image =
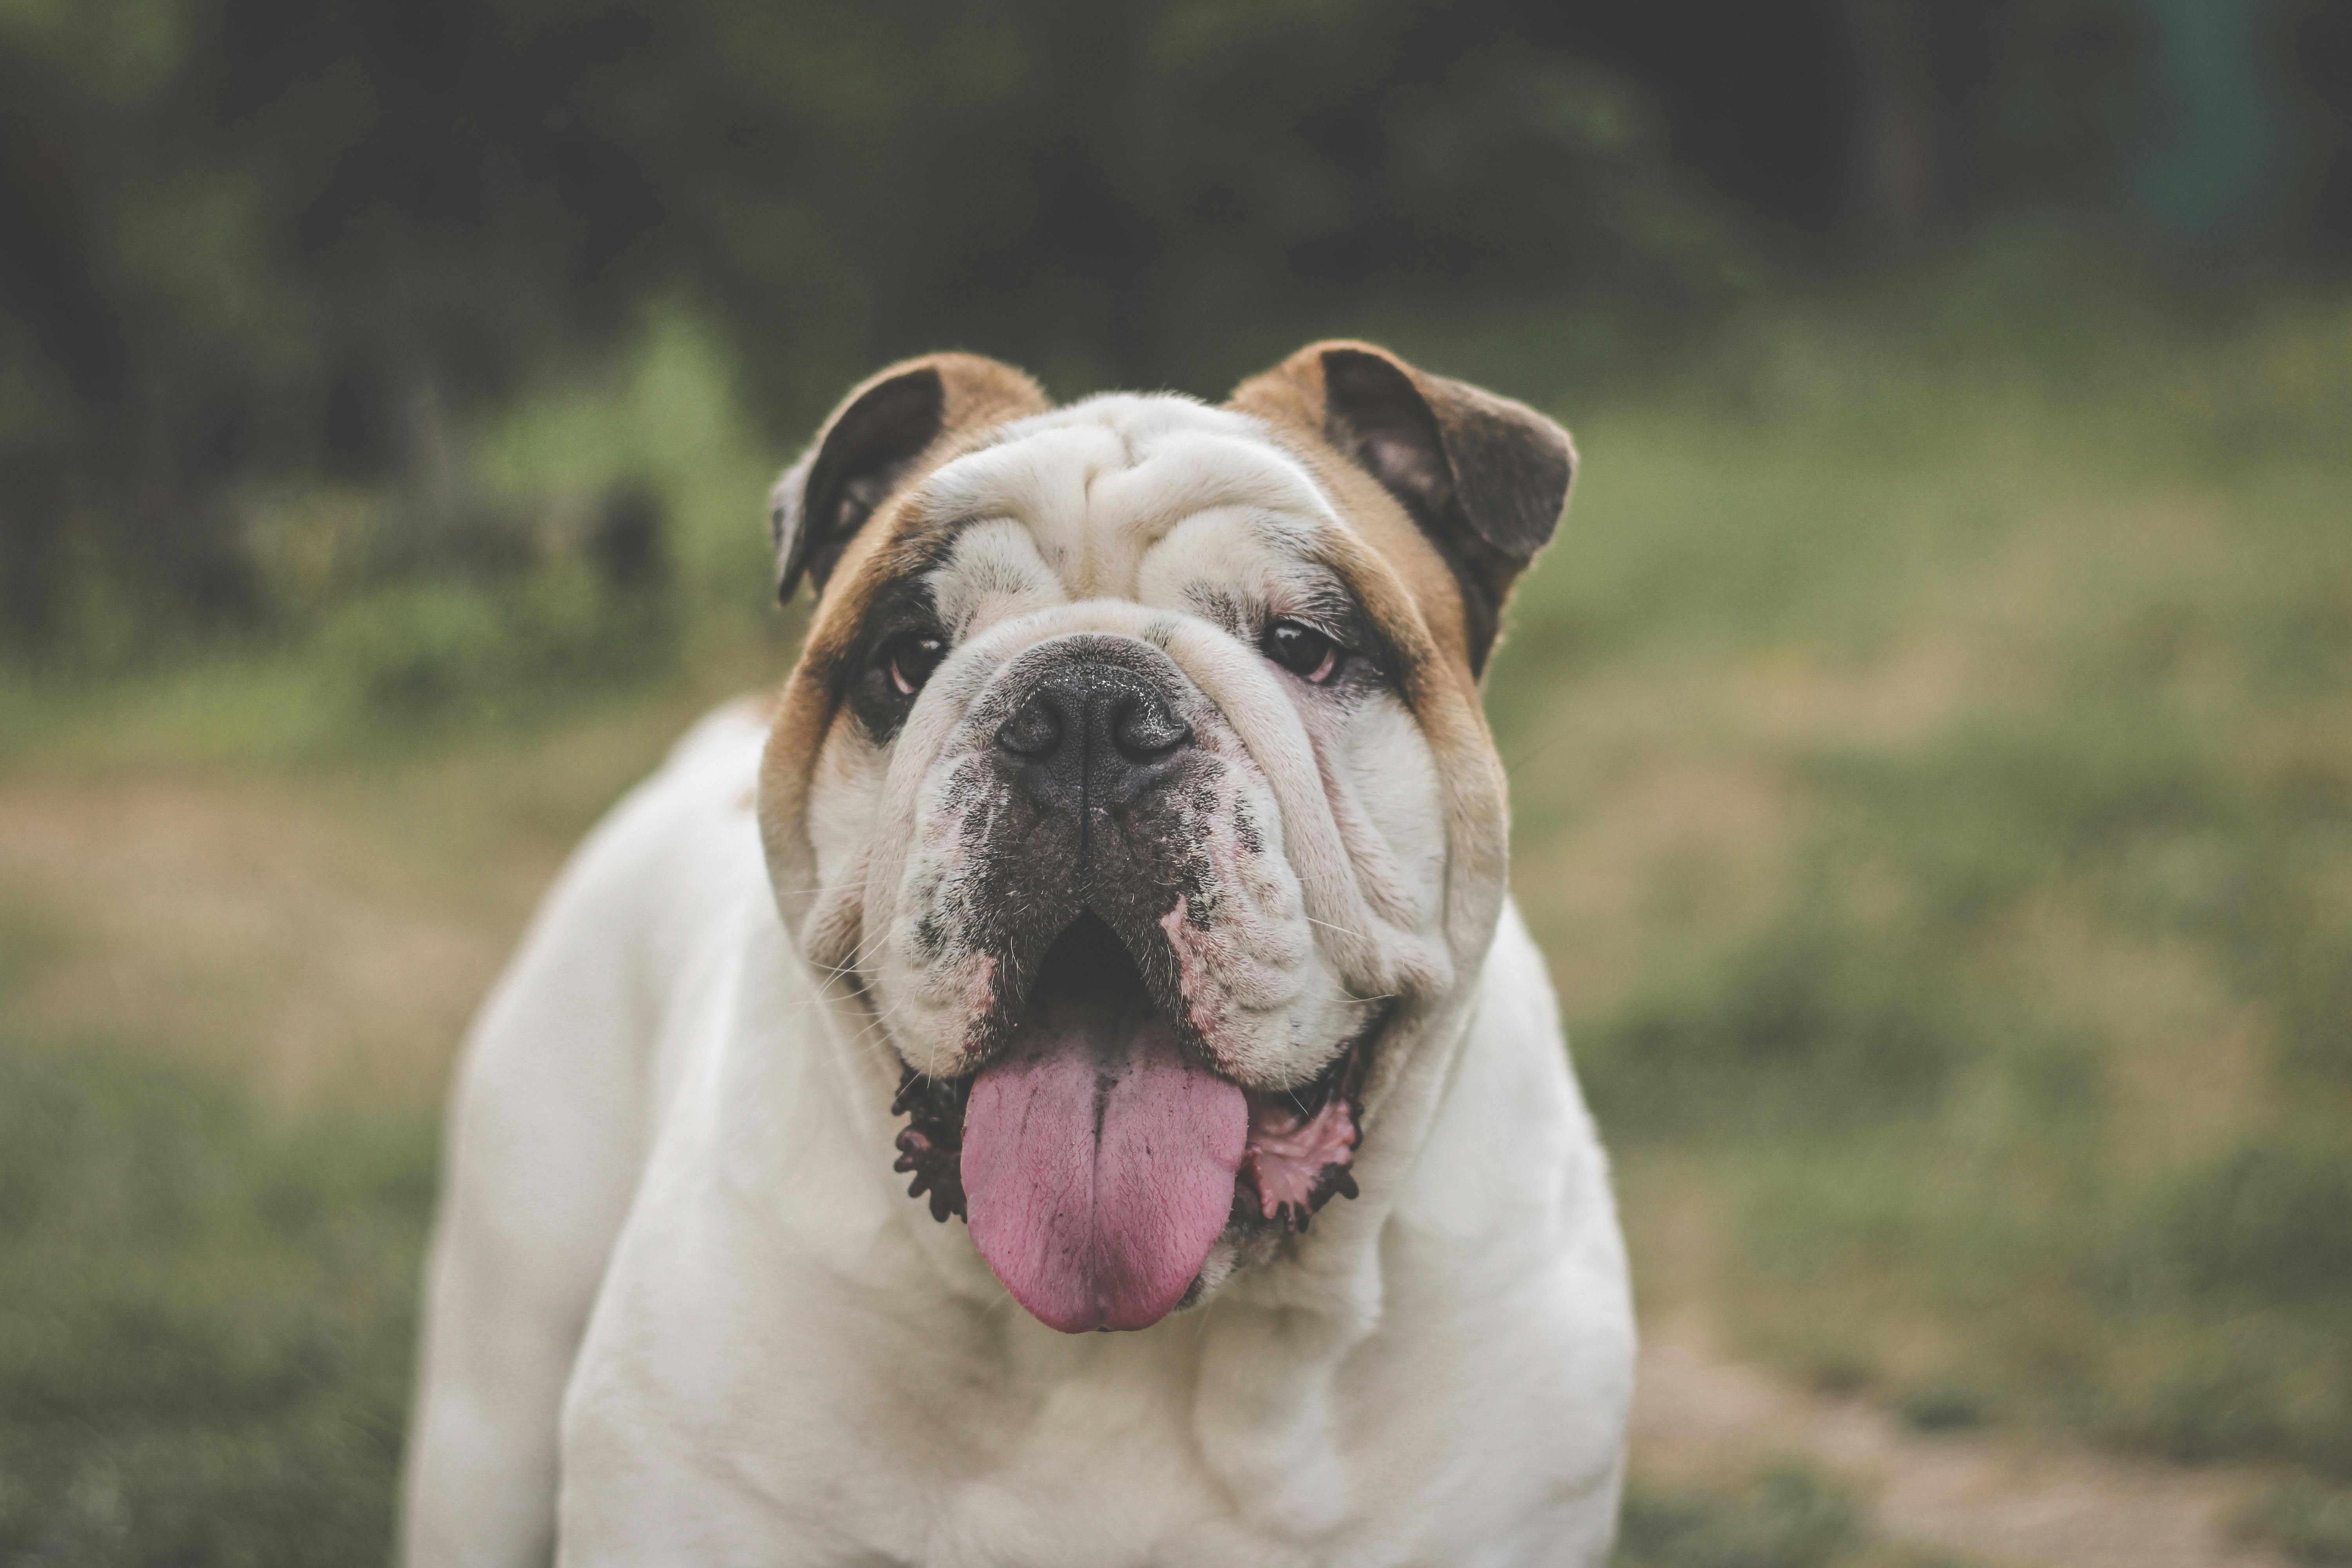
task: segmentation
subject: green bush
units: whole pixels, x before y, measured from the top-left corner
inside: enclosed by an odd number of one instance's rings
[[[560,693],[624,687],[667,669],[674,649],[672,614],[659,600],[626,598],[603,586],[583,570],[558,570],[507,582],[428,581],[388,587],[358,599],[331,617],[317,635],[314,657],[352,719],[404,727],[486,717],[502,719]]]

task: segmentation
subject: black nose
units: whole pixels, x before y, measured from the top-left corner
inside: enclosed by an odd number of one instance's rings
[[[1088,661],[1066,664],[1042,676],[995,734],[997,747],[1020,764],[1024,780],[1034,792],[1058,808],[1074,809],[1084,804],[1120,805],[1157,782],[1193,736],[1156,684],[1134,671],[1110,664]]]

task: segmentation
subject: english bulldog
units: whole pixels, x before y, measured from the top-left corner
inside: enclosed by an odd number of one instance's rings
[[[1603,1156],[1573,1080],[1543,962],[1507,896],[1507,798],[1478,690],[1510,585],[1554,532],[1572,477],[1569,437],[1543,416],[1359,342],[1313,345],[1211,406],[1181,395],[1099,395],[1058,409],[1019,371],[962,353],[899,363],[853,391],[772,497],[781,591],[817,590],[804,647],[778,700],[711,716],[597,829],[561,878],[471,1035],[454,1102],[404,1498],[408,1564],[879,1564],[976,1568],[1599,1564],[1613,1536],[1634,1340],[1626,1266]]]

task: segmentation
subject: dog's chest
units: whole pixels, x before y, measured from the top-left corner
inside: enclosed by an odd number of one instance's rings
[[[565,1542],[617,1547],[719,1538],[737,1544],[703,1554],[709,1562],[1024,1566],[1325,1563],[1366,1500],[1349,1478],[1328,1387],[1334,1360],[1280,1324],[1230,1302],[1138,1334],[1060,1335],[1018,1312],[1003,1298],[950,1288],[908,1235],[895,1190],[829,1182],[824,1200],[790,1205],[801,1225],[780,1247],[772,1208],[730,1200],[712,1152],[730,1143],[716,1113],[675,1162],[657,1161],[616,1257],[575,1374],[565,1436]],[[761,1142],[799,1152],[803,1194],[857,1162],[842,1128],[791,1116]]]
[[[1339,1492],[1298,1507],[1297,1478],[1313,1473],[1336,1478],[1339,1468],[1328,1447],[1306,1463],[1207,1450],[1177,1401],[1157,1398],[1121,1378],[1074,1382],[1056,1388],[1015,1426],[1002,1430],[992,1453],[965,1454],[962,1465],[908,1479],[931,1497],[925,1542],[908,1561],[981,1564],[1011,1562],[1082,1564],[1306,1563],[1328,1560],[1297,1537],[1300,1525],[1338,1511]]]
[[[583,1366],[567,1455],[567,1541],[724,1541],[707,1560],[778,1564],[903,1563],[941,1568],[1022,1563],[1031,1568],[1329,1563],[1356,1511],[1343,1457],[1315,1418],[1324,1402],[1294,1405],[1295,1389],[1207,1389],[1194,1346],[1158,1358],[1130,1338],[1065,1347],[1078,1353],[1065,1375],[1037,1380],[1035,1370],[910,1347],[893,1363],[869,1359],[854,1336],[821,1355],[777,1356],[774,1345],[720,1347],[699,1366]],[[694,1413],[680,1425],[646,1423],[647,1409]]]

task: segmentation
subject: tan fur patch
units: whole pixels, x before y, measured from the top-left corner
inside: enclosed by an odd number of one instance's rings
[[[1370,349],[1370,345],[1336,340],[1303,348],[1270,370],[1240,384],[1226,405],[1273,425],[1337,501],[1339,513],[1405,583],[1430,636],[1467,679],[1469,665],[1460,587],[1451,568],[1403,508],[1376,479],[1333,447],[1326,435],[1323,354],[1331,348]]]
[[[772,871],[805,880],[814,873],[802,818],[812,770],[838,708],[838,677],[876,595],[907,568],[899,555],[911,521],[906,500],[932,471],[982,444],[1001,426],[1053,407],[1034,379],[1012,366],[977,355],[946,353],[900,362],[864,382],[841,403],[827,428],[872,388],[910,371],[928,368],[939,373],[944,397],[940,429],[893,491],[845,548],[819,598],[800,657],[786,684],[761,765],[759,821]]]

